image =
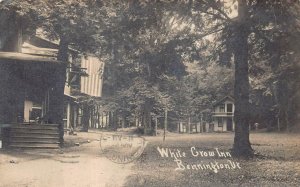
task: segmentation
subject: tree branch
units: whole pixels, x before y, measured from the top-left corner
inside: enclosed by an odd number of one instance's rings
[[[232,19],[222,10],[221,10],[215,2],[210,0],[208,1],[203,0],[202,2],[206,4],[207,6],[212,8],[217,11],[227,19],[225,20],[232,22]]]

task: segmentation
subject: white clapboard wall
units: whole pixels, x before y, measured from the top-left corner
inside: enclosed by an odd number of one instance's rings
[[[82,57],[81,67],[84,68],[86,68],[86,73],[89,75],[86,77],[81,77],[81,92],[88,95],[96,97],[101,97],[102,93],[102,77],[104,69],[104,63],[99,60],[98,58],[90,56],[86,57]]]

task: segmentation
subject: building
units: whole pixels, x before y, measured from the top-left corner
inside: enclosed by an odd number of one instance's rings
[[[66,71],[67,63],[58,61],[45,56],[29,54],[18,52],[0,52],[0,84],[1,88],[0,93],[0,121],[1,141],[3,141],[3,147],[13,147],[18,148],[23,147],[38,148],[42,147],[53,148],[58,148],[58,144],[63,142],[62,124],[60,122],[62,119],[59,114],[61,110],[59,103],[62,103],[63,91],[64,79],[60,73]],[[39,122],[42,116],[44,117],[43,123]]]
[[[100,123],[99,121],[104,119],[99,109],[100,106],[94,105],[88,100],[94,99],[98,100],[101,98],[102,94],[103,77],[104,63],[100,61],[97,57],[91,55],[87,56],[83,56],[79,55],[79,58],[70,63],[70,67],[67,71],[67,83],[65,87],[65,107],[64,120],[65,124],[64,127],[68,129],[73,128],[73,129],[79,126],[84,126],[83,122],[84,123],[88,123],[88,126],[98,128]]]
[[[229,131],[234,131],[235,126],[234,121],[234,109],[235,111],[234,101],[233,97],[229,96],[227,96],[217,102],[213,105],[213,111],[212,115],[213,123],[214,125],[213,130],[218,132]]]
[[[83,125],[83,123],[88,123],[88,127],[98,127],[100,123],[99,121],[106,122],[106,116],[100,113],[99,106],[94,106],[88,101],[91,99],[101,99],[102,93],[104,63],[102,62],[96,57],[90,54],[84,55],[78,51],[71,48],[70,47],[68,52],[69,58],[68,65],[66,71],[66,81],[64,89],[64,111],[63,118],[64,128],[69,129],[74,129]],[[40,36],[31,36],[23,45],[22,52],[39,54],[40,55],[47,55],[48,57],[56,59],[59,46],[57,42],[48,40]],[[28,101],[26,110],[28,115],[26,119],[28,121],[36,119],[36,113],[40,113],[41,107],[32,102]],[[35,115],[28,114],[28,111]]]
[[[81,116],[88,116],[87,125],[100,124],[95,122],[94,117],[95,115],[100,122],[100,113],[99,106],[91,108],[86,100],[91,99],[100,98],[102,94],[102,76],[104,64],[97,58],[91,55],[82,55],[79,51],[69,48],[68,53],[68,62],[62,62],[57,60],[59,45],[58,41],[50,41],[43,38],[42,32],[36,31],[36,36],[24,35],[25,25],[21,24],[22,20],[3,19],[0,25],[3,26],[5,33],[0,34],[0,84],[1,88],[0,93],[0,131],[5,125],[5,129],[13,133],[3,133],[8,136],[9,140],[18,141],[19,143],[32,142],[40,145],[43,139],[37,139],[37,137],[53,135],[51,143],[63,142],[64,128],[76,127],[78,125],[82,125]],[[9,19],[9,12],[3,11],[0,14]],[[31,139],[18,139],[25,136]],[[49,144],[51,139],[48,140],[43,143]],[[105,120],[102,115],[102,124]],[[36,146],[27,144],[26,146]],[[17,137],[9,136],[12,135]]]
[[[210,109],[206,109],[201,111],[200,111],[197,117],[190,118],[186,121],[183,120],[179,121],[178,126],[178,132],[181,133],[202,133],[213,132],[214,130],[214,125],[211,123],[209,123],[211,114],[211,110]]]

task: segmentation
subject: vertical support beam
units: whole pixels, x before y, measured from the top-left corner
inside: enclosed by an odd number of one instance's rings
[[[70,102],[68,102],[67,105],[67,128],[70,128],[71,118],[71,111]]]
[[[74,130],[78,125],[78,106],[75,104],[74,103],[72,107],[73,109],[73,115],[74,121],[73,126]]]

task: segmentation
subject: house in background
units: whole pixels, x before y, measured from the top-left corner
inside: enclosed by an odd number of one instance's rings
[[[234,121],[234,112],[235,108],[234,103],[234,98],[230,96],[227,96],[225,97],[214,104],[213,107],[214,108],[212,116],[214,126],[213,129],[215,131],[234,131],[235,126]]]
[[[211,119],[211,111],[210,109],[206,109],[201,111],[200,111],[196,117],[190,118],[189,117],[187,121],[181,120],[179,121],[178,126],[178,132],[181,133],[207,133],[212,132],[214,131],[214,127],[213,123],[210,123]]]

